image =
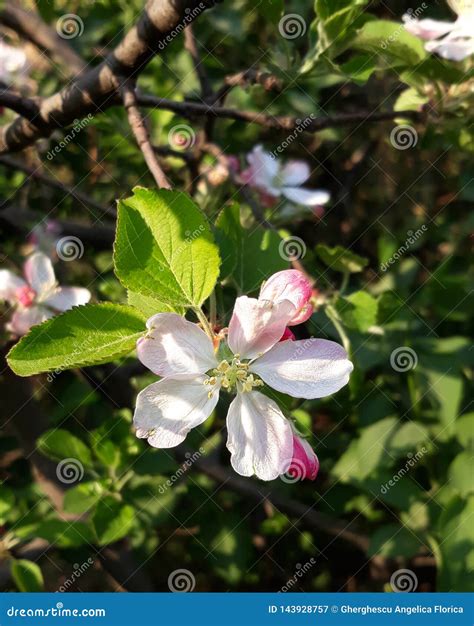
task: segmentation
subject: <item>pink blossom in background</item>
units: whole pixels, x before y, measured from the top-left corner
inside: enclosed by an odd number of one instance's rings
[[[38,252],[27,259],[24,266],[24,278],[18,276],[9,270],[0,270],[0,299],[10,304],[13,310],[12,316],[5,328],[16,336],[20,336],[27,333],[31,327],[48,319],[60,312],[65,311],[77,305],[85,304],[90,300],[91,294],[87,289],[80,287],[62,287],[57,284],[53,267],[50,259],[44,253]]]

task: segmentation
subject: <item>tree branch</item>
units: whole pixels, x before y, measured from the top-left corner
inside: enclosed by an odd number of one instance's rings
[[[391,121],[399,117],[422,122],[426,117],[425,112],[413,111],[366,111],[322,117],[308,116],[305,121],[301,117],[287,116],[275,116],[257,112],[247,111],[186,101],[180,102],[144,94],[137,97],[140,106],[165,109],[181,115],[186,118],[207,117],[223,118],[248,123],[256,124],[269,129],[289,132],[294,131],[312,133],[334,127],[341,127],[361,123],[369,123]]]
[[[207,8],[214,5],[215,0],[148,0],[144,11],[135,26],[131,28],[116,48],[97,66],[83,73],[74,82],[55,94],[43,100],[40,106],[38,123],[33,123],[22,117],[17,118],[10,124],[0,129],[0,153],[20,150],[32,144],[39,138],[49,136],[53,130],[68,127],[76,119],[88,114],[95,114],[108,108],[121,98],[121,87],[124,80],[136,78],[154,56],[161,50],[191,22]]]
[[[131,81],[126,81],[122,88],[124,106],[126,110],[130,126],[139,147],[143,154],[146,163],[156,182],[159,188],[171,189],[171,186],[157,159],[155,151],[151,143],[149,134],[137,104],[137,99],[135,89],[135,84]]]
[[[0,105],[9,109],[32,122],[34,122],[38,115],[39,111],[38,103],[32,99],[23,97],[6,89],[1,91],[0,92]]]

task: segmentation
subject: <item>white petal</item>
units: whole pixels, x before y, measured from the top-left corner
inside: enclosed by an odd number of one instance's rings
[[[174,313],[160,313],[147,320],[147,326],[150,330],[145,336],[137,342],[137,351],[140,361],[153,372],[160,376],[172,376],[176,374],[202,374],[218,365],[211,340],[197,325]]]
[[[136,435],[140,438],[147,438],[151,446],[159,448],[169,448],[174,447],[183,442],[190,430],[204,422],[210,415],[216,406],[219,396],[219,388],[204,384],[207,376],[178,375],[172,378],[166,378],[150,385],[138,394],[135,412],[133,420],[137,430]],[[207,394],[213,389],[211,397]]]
[[[310,176],[311,171],[309,165],[303,161],[292,160],[287,162],[281,171],[281,178],[283,182],[283,186],[297,187],[303,184]]]
[[[50,294],[56,285],[56,280],[54,270],[50,259],[45,254],[38,252],[29,257],[25,263],[24,268],[24,274],[29,284],[38,295],[39,299]]]
[[[277,303],[267,300],[259,300],[245,296],[242,296],[236,299],[233,314],[229,325],[228,340],[228,345],[233,352],[243,358],[253,358],[269,350],[282,336],[288,323],[294,316],[297,311],[294,305],[289,300],[283,300]]]
[[[285,341],[277,344],[266,354],[254,362],[251,366],[250,370],[260,376],[265,383],[279,391],[298,398],[312,399],[324,397],[336,392],[348,382],[353,366],[342,346],[332,341],[311,338],[299,341]]]
[[[70,309],[74,306],[82,305],[88,303],[91,297],[91,293],[88,289],[79,287],[60,287],[56,289],[55,293],[43,301],[44,304],[60,311],[65,311]]]
[[[412,34],[424,40],[430,40],[445,35],[453,29],[455,23],[429,19],[418,20],[407,14],[402,17],[406,30]]]
[[[283,187],[282,192],[288,199],[298,204],[308,206],[325,205],[330,199],[330,193],[324,190],[314,190],[297,187]]]
[[[21,336],[27,333],[31,327],[41,323],[54,316],[54,313],[40,306],[34,306],[24,309],[18,309],[14,312],[10,321],[6,326],[7,330],[18,336]]]
[[[447,60],[457,61],[461,61],[474,54],[474,39],[470,40],[443,40],[440,42],[436,41],[428,42],[425,47],[427,51],[435,53]]]
[[[231,464],[235,471],[244,476],[250,476],[254,475],[263,480],[272,480],[285,473],[289,467],[293,456],[293,436],[290,423],[284,416],[276,403],[261,393],[257,392],[239,393],[230,405],[227,418],[227,424],[228,434],[227,447],[231,454]]]
[[[252,174],[251,181],[254,185],[266,190],[275,196],[275,190],[273,186],[273,181],[279,171],[279,163],[277,159],[272,158],[270,154],[265,152],[262,146],[259,145],[254,148],[252,152],[248,154],[247,159],[251,167]]]
[[[20,288],[25,286],[26,284],[22,279],[17,276],[12,272],[8,270],[0,270],[0,300],[5,300],[9,302],[15,302],[16,300],[15,292]]]

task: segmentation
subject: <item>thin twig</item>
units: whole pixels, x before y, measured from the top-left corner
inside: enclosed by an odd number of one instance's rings
[[[200,84],[202,97],[205,99],[213,95],[213,89],[206,71],[206,69],[200,57],[199,51],[193,29],[191,24],[186,27],[184,32],[185,38],[185,48],[189,53],[192,59],[197,76]]]
[[[423,121],[426,117],[426,113],[418,111],[363,111],[355,113],[337,114],[332,116],[318,117],[309,115],[304,121],[302,117],[286,116],[275,116],[257,112],[247,111],[187,101],[180,102],[145,94],[136,97],[140,106],[169,110],[188,118],[203,117],[212,117],[228,119],[259,125],[266,128],[289,132],[297,130],[307,133],[314,133],[328,128],[339,127],[361,123],[373,123],[391,121],[397,118],[403,118],[415,121]]]
[[[156,157],[156,154],[151,142],[150,137],[142,116],[138,107],[135,86],[131,81],[125,81],[122,87],[123,102],[128,116],[128,120],[133,133],[139,147],[143,154],[145,161],[159,188],[171,189],[171,186]]]

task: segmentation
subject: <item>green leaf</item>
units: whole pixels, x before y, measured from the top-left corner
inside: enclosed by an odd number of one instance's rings
[[[137,293],[154,298],[173,307],[199,307],[213,291],[219,272],[220,261],[218,251],[205,217],[196,204],[184,192],[164,190],[150,190],[136,187],[134,195],[118,202],[118,220],[114,256],[116,274],[124,286]]]
[[[460,444],[466,448],[474,449],[474,411],[463,415],[457,420],[454,426],[455,434]]]
[[[53,429],[45,432],[38,440],[37,445],[38,449],[46,456],[55,460],[72,459],[76,459],[83,465],[87,467],[92,467],[93,463],[91,454],[87,446],[79,439],[66,430],[60,429]],[[83,474],[83,472],[79,466],[76,473]]]
[[[448,592],[454,589],[458,592],[474,592],[474,581],[472,575],[474,568],[474,551],[472,547],[474,543],[474,526],[473,522],[474,510],[474,496],[470,495],[467,499],[453,498],[443,512],[440,520],[439,537],[439,543],[435,551],[437,563],[438,582],[437,591]]]
[[[372,20],[365,23],[359,31],[352,44],[354,48],[363,50],[385,56],[388,60],[397,64],[408,65],[417,64],[427,57],[423,42],[418,38],[408,32],[401,23],[393,22],[385,20]]]
[[[44,590],[44,583],[41,570],[37,564],[31,561],[22,559],[14,560],[12,561],[11,568],[12,577],[20,592],[39,592]]]
[[[5,486],[0,484],[0,524],[4,524],[6,520],[8,515],[14,506],[15,500],[13,491],[12,491]]]
[[[95,454],[101,463],[106,467],[113,468],[117,468],[121,460],[121,452],[118,446],[114,442],[109,439],[99,439],[92,444],[92,446]]]
[[[392,456],[398,457],[406,455],[414,450],[423,452],[422,444],[429,441],[429,435],[427,429],[421,424],[414,422],[408,422],[401,425],[393,434],[388,443],[387,452]]]
[[[218,228],[225,237],[219,237],[226,272],[230,273],[241,290],[246,293],[256,290],[264,280],[274,273],[288,268],[289,262],[280,252],[280,246],[284,240],[274,231],[257,226],[246,229],[241,225],[240,208],[236,203],[225,208],[221,213],[217,222]]]
[[[318,244],[315,250],[320,259],[332,270],[347,273],[355,273],[360,272],[368,265],[368,259],[359,256],[341,246],[337,246],[332,248],[322,244]]]
[[[44,372],[53,372],[58,373],[66,369],[108,362],[125,355],[134,349],[138,338],[145,332],[145,318],[135,309],[129,306],[107,303],[102,303],[76,307],[35,327],[13,347],[7,358],[10,367],[17,375],[28,376]]]
[[[474,457],[472,452],[464,451],[457,455],[449,468],[448,474],[451,486],[458,491],[461,496],[465,497],[474,491],[474,483],[473,479],[474,475]]]
[[[110,497],[108,497],[99,502],[91,520],[97,539],[100,545],[105,545],[117,541],[127,535],[133,524],[135,515],[133,507],[125,505]]]
[[[345,297],[340,297],[337,301],[335,306],[344,325],[351,328],[364,332],[377,323],[378,302],[375,298],[365,291],[359,291]]]
[[[63,507],[66,512],[80,515],[89,511],[100,499],[103,493],[101,485],[96,482],[85,482],[67,490],[64,497]]]
[[[181,315],[185,315],[185,308],[176,306],[174,307],[159,300],[151,296],[147,296],[129,290],[127,296],[128,304],[136,308],[148,319],[157,313],[166,312],[173,312]]]
[[[37,526],[35,534],[60,548],[76,548],[88,544],[93,543],[94,539],[90,527],[84,522],[75,520],[69,521],[55,519],[43,521]]]
[[[373,54],[360,54],[355,56],[347,62],[340,66],[340,70],[349,78],[358,84],[361,85],[365,84],[371,76],[376,71],[376,65]]]
[[[378,555],[388,558],[404,557],[408,558],[414,556],[418,552],[422,545],[415,535],[404,527],[394,523],[386,525],[378,529],[372,534],[368,551],[366,556],[371,557]]]
[[[386,444],[395,431],[398,425],[398,421],[396,418],[388,417],[370,426],[364,428],[360,437],[358,440],[353,440],[345,452],[339,459],[332,471],[333,475],[344,482],[348,482],[352,479],[357,480],[362,480],[366,478],[379,466],[386,455]]]

